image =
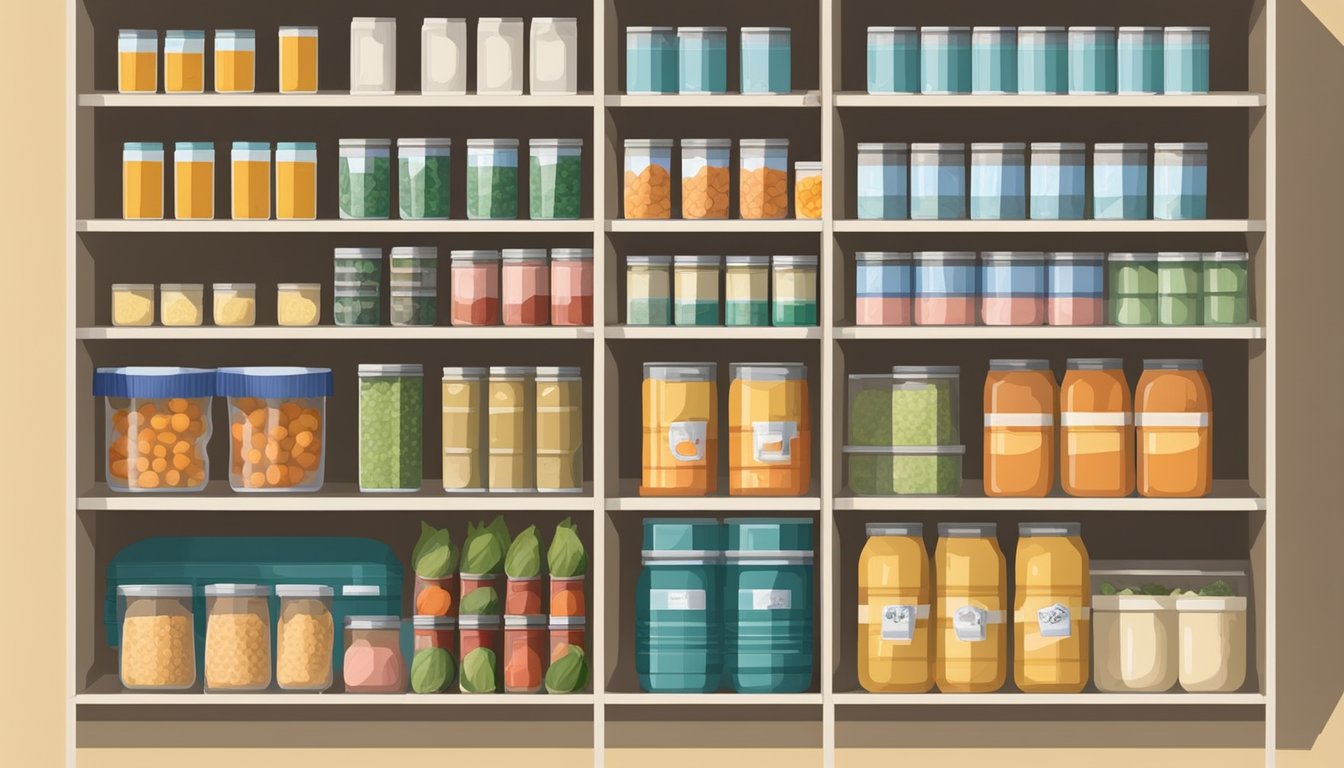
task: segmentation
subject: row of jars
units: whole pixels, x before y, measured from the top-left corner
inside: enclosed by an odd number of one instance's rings
[[[626,28],[626,93],[639,95],[658,94],[723,94],[728,92],[728,28],[719,26],[666,27],[662,26],[631,26]],[[743,27],[740,31],[740,93],[745,94],[787,94],[792,91],[791,62],[791,29],[787,27]]]
[[[1193,26],[1148,27],[1140,26],[1026,26],[926,27],[870,26],[867,30],[867,88],[869,93],[984,94],[1104,94],[1207,93],[1209,89],[1210,28]]]
[[[860,143],[857,147],[857,214],[859,219],[976,220],[1081,220],[1089,217],[1099,220],[1186,220],[1207,218],[1208,178],[1208,144],[1200,143],[1098,143],[1093,146],[1091,170],[1091,206],[1088,200],[1087,144],[1081,143],[1031,142],[1028,164],[1028,143],[971,143],[969,187],[967,181],[967,146],[962,143]]]
[[[1117,253],[1083,252],[872,252],[856,252],[855,324],[860,325],[1056,325],[1060,326],[1239,325],[1249,322],[1248,254],[1244,252],[1210,252]]]
[[[743,219],[785,219],[789,213],[789,139],[739,139],[738,216]],[[681,139],[680,217],[684,219],[729,219],[731,202],[730,159],[732,139]],[[672,219],[672,152],[675,142],[670,139],[626,139],[624,143],[624,218],[629,219]],[[819,219],[822,211],[822,163],[801,161],[794,164],[794,217],[801,219]]]
[[[256,323],[257,289],[255,283],[216,283],[212,285],[212,313],[205,311],[205,285],[198,283],[165,284],[158,285],[160,325],[171,327],[203,326],[208,315],[218,327],[251,327]],[[321,283],[279,283],[276,287],[276,325],[283,327],[317,326],[320,318]],[[112,326],[153,326],[155,317],[155,284],[115,283],[112,287]]]
[[[774,326],[779,327],[814,326],[818,324],[817,285],[817,257],[805,255],[789,256],[744,255],[732,256],[679,255],[673,256],[626,256],[626,324],[643,326]]]

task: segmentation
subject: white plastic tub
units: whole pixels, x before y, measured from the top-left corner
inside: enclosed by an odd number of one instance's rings
[[[1245,682],[1248,632],[1247,601],[1246,597],[1215,597],[1192,596],[1176,598],[1176,608],[1179,613],[1179,682],[1186,692],[1229,692],[1239,690]]]
[[[1166,596],[1129,595],[1092,595],[1092,621],[1094,670],[1093,677],[1097,688],[1104,692],[1166,692],[1176,684],[1178,675],[1177,655],[1178,617],[1175,597]]]

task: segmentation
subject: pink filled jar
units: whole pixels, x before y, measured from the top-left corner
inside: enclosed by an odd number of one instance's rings
[[[1046,278],[1044,254],[1039,252],[983,252],[981,257],[980,288],[981,292],[980,313],[984,325],[1000,326],[1027,326],[1044,324],[1046,319]]]
[[[973,252],[926,251],[914,253],[915,298],[914,305],[914,323],[920,325],[975,325],[977,318],[977,254]]]
[[[591,326],[593,322],[593,253],[591,249],[579,248],[557,248],[551,250],[550,277],[551,303],[551,324],[557,326]]]
[[[911,324],[913,311],[913,256],[909,253],[865,251],[856,253],[856,289],[855,324],[862,326],[890,326]]]
[[[500,252],[491,250],[457,250],[450,253],[451,289],[450,321],[453,326],[499,325],[500,320]]]
[[[1104,288],[1105,256],[1099,252],[1054,252],[1047,255],[1047,321],[1050,325],[1063,326],[1099,326],[1106,324],[1105,292]]]
[[[503,254],[502,300],[503,324],[507,326],[544,326],[550,324],[551,293],[550,288],[550,274],[546,249],[504,249]]]

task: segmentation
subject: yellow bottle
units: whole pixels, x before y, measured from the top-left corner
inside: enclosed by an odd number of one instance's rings
[[[204,32],[200,30],[169,30],[165,35],[164,54],[165,62],[164,67],[165,93],[199,94],[204,92]]]
[[[208,220],[214,218],[214,171],[215,161],[213,144],[209,142],[179,142],[175,145],[174,162],[175,218],[182,220]]]
[[[284,93],[315,93],[318,89],[318,49],[319,33],[317,27],[281,27],[279,31],[279,92]]]
[[[231,180],[232,218],[236,220],[268,220],[271,215],[271,189],[270,144],[263,142],[234,142],[231,155]]]
[[[215,92],[220,93],[252,93],[255,89],[255,75],[256,43],[254,30],[222,30],[216,30],[215,39]]]
[[[1007,671],[1006,590],[1006,561],[996,539],[996,525],[991,523],[940,524],[935,564],[938,599],[934,607],[937,624],[935,679],[941,692],[987,693],[999,690],[1005,684]]]
[[[859,560],[858,587],[858,679],[864,689],[873,693],[901,692],[923,693],[930,690],[934,681],[930,605],[932,593],[929,558],[923,539],[923,526],[919,523],[871,524],[866,526],[867,540]]]
[[[1077,523],[1023,524],[1019,525],[1019,539],[1015,561],[1015,653],[1014,676],[1017,687],[1025,692],[1080,692],[1089,680],[1090,617],[1089,557],[1081,539],[1081,526]]]
[[[123,29],[118,32],[118,80],[120,93],[156,93],[158,88],[158,39],[156,30],[135,30]]]
[[[130,220],[160,220],[164,218],[164,149],[160,142],[129,142],[124,144],[123,155],[123,218]]]
[[[645,363],[643,389],[643,439],[641,496],[706,496],[716,493],[718,463],[717,368],[715,363]]]
[[[316,144],[311,142],[280,142],[276,144],[275,175],[276,218],[280,220],[316,220],[316,175],[317,157]]]

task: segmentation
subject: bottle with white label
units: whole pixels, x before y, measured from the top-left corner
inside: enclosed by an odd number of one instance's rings
[[[396,18],[355,17],[351,21],[350,90],[351,94],[396,94]]]
[[[422,62],[421,73],[421,92],[425,94],[448,95],[462,95],[466,94],[467,78],[467,29],[466,20],[461,18],[426,18],[422,24],[421,41]]]
[[[479,18],[477,37],[477,94],[522,95],[524,86],[524,24],[521,18],[496,18]]]
[[[867,541],[859,558],[858,573],[858,680],[863,689],[876,693],[900,692],[921,693],[929,691],[934,683],[931,603],[932,589],[929,558],[923,537],[923,525],[919,523],[866,525]]]
[[[1090,602],[1089,557],[1081,538],[1081,525],[1077,523],[1024,523],[1019,525],[1019,538],[1015,560],[1014,635],[1014,677],[1016,685],[1024,692],[1078,693],[1088,684],[1090,665]]]
[[[652,693],[706,693],[719,691],[722,681],[723,659],[723,632],[721,603],[723,591],[723,559],[722,526],[717,520],[705,518],[648,518],[643,523],[642,569],[636,591],[636,667],[641,690]]]
[[[814,660],[813,623],[813,521],[809,518],[731,518],[725,521],[727,530],[725,591],[723,624],[726,636],[725,673],[733,689],[740,693],[799,693],[812,687]]]
[[[1007,671],[1007,588],[1006,561],[997,540],[997,526],[992,523],[939,523],[939,539],[934,558],[937,600],[933,610],[936,617],[936,655],[934,675],[940,692],[985,693],[998,691],[1005,684]]]

